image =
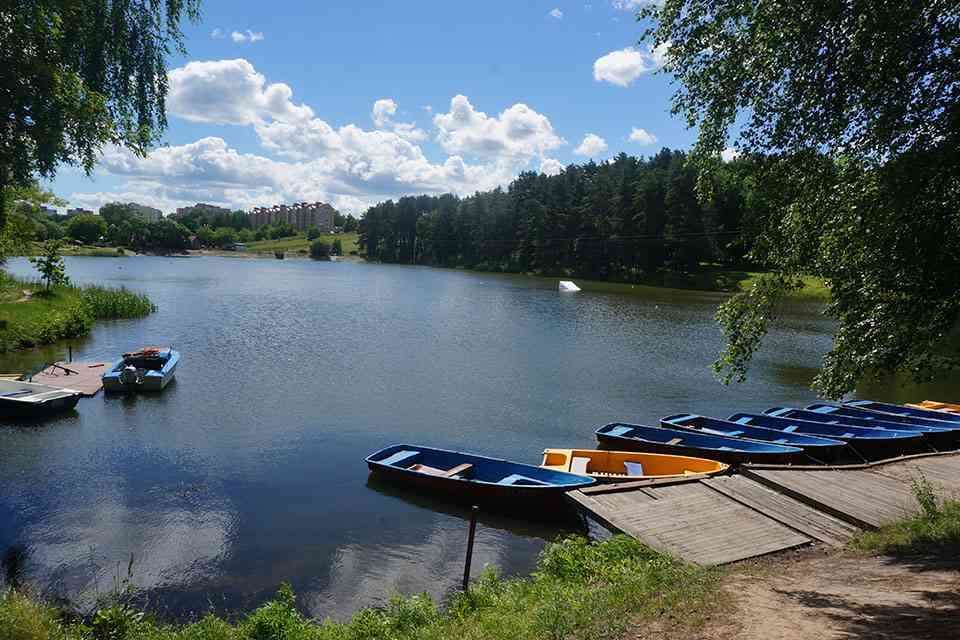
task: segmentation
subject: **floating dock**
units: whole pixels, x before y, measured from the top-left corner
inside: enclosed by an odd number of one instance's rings
[[[949,495],[960,495],[960,452],[914,457],[847,467],[821,467],[745,466],[731,475],[660,481],[655,480],[599,485],[568,493],[567,497],[587,515],[607,527],[632,536],[655,549],[700,565],[719,565],[817,543],[840,547],[860,529],[871,529],[915,513],[918,507],[910,483],[921,474]]]
[[[30,381],[59,388],[73,389],[80,392],[85,397],[95,396],[103,387],[101,377],[108,367],[110,363],[98,362],[57,362],[46,367],[29,378]]]

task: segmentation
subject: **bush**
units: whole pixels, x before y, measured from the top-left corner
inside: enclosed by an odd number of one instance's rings
[[[317,227],[313,226],[308,228],[306,232],[306,238],[311,241],[319,237],[321,234],[320,230]]]
[[[96,319],[114,319],[143,317],[155,311],[156,307],[145,294],[135,293],[123,287],[118,289],[95,286],[86,286],[81,291],[81,296],[92,317]]]
[[[331,248],[329,244],[322,240],[318,239],[313,241],[310,246],[310,257],[316,260],[330,260]]]
[[[66,225],[66,231],[69,236],[86,244],[92,244],[98,241],[101,237],[106,236],[108,229],[106,222],[100,216],[91,214],[82,214],[70,218]]]

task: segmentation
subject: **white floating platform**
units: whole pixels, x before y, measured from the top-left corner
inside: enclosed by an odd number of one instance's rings
[[[576,285],[573,281],[560,281],[558,289],[561,292],[578,292],[582,289]]]

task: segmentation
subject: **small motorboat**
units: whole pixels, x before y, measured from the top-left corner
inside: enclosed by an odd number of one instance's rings
[[[909,403],[904,406],[915,408],[931,410],[944,413],[953,414],[960,414],[960,404],[929,400],[924,400],[918,403]]]
[[[844,403],[845,406],[871,411],[877,412],[883,415],[887,414],[896,415],[908,418],[920,418],[957,423],[957,428],[960,428],[960,415],[940,411],[901,405],[863,400],[858,400]]]
[[[496,503],[518,499],[560,497],[564,492],[585,487],[594,483],[593,478],[490,457],[411,444],[393,444],[370,455],[365,459],[370,471],[396,481],[473,500]]]
[[[180,353],[171,348],[147,347],[134,352],[126,353],[102,376],[103,385],[106,392],[157,391],[164,389],[174,377],[180,357]]]
[[[8,379],[0,379],[0,417],[43,417],[74,408],[77,404],[81,396],[81,391],[56,387],[42,384]]]
[[[618,423],[611,423],[596,430],[597,441],[609,446],[631,450],[701,457],[732,464],[750,462],[758,463],[785,464],[800,462],[808,459],[801,448],[696,432],[687,430]]]
[[[925,446],[923,435],[916,432],[891,430],[857,426],[833,422],[804,420],[768,414],[737,413],[727,417],[728,421],[736,424],[760,427],[791,433],[798,433],[833,439],[847,442],[860,456],[868,458],[878,458],[899,455],[905,451]]]
[[[932,444],[937,445],[951,446],[960,440],[960,432],[946,428],[917,424],[903,420],[897,416],[885,416],[877,413],[838,407],[839,412],[816,411],[808,409],[799,409],[784,407],[773,407],[764,412],[770,415],[804,420],[886,430],[890,431],[909,432],[919,434]],[[867,414],[868,418],[849,414],[853,412]],[[895,418],[895,420],[880,419],[885,417]],[[940,423],[946,425],[950,423]]]
[[[790,446],[801,447],[818,460],[832,460],[846,448],[846,443],[840,440],[825,437],[748,425],[692,414],[680,414],[660,419],[663,427],[687,429],[702,433],[761,441]]]
[[[594,478],[599,482],[608,482],[631,481],[662,478],[681,478],[693,475],[713,475],[727,470],[729,466],[721,462],[696,457],[638,452],[576,449],[544,449],[542,468],[567,472]]]

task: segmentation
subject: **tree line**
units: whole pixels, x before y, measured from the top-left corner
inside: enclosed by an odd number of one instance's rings
[[[524,171],[505,190],[500,188],[463,198],[452,195],[406,197],[377,204],[366,211],[360,222],[360,242],[369,259],[391,262],[467,267],[487,270],[562,274],[629,281],[645,279],[660,272],[694,273],[711,264],[743,265],[750,246],[750,230],[762,207],[751,180],[756,162],[745,158],[720,164],[710,179],[708,199],[698,198],[697,173],[682,151],[664,149],[648,159],[621,154],[609,161],[568,166],[556,176]]]

